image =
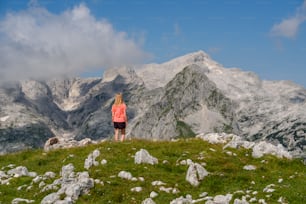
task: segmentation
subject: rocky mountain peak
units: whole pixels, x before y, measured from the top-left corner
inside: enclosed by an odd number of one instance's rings
[[[120,76],[128,83],[132,83],[143,84],[143,83],[142,79],[138,77],[134,68],[130,66],[121,66],[123,67],[113,68],[109,69],[105,71],[102,78],[102,82],[110,82],[114,80],[115,80],[116,77]]]
[[[194,64],[203,65],[209,68],[209,69],[213,69],[220,66],[218,63],[211,59],[211,58],[208,54],[201,50],[199,51],[187,54],[186,55],[175,58],[163,64],[164,65],[173,66],[177,66],[177,65],[181,66],[184,65],[186,66],[190,64]]]
[[[163,89],[157,94],[159,99],[146,108],[142,110],[142,114],[140,114],[136,124],[131,124],[130,130],[128,134],[137,137],[167,139],[166,135],[170,136],[170,138],[183,137],[201,132],[208,132],[216,130],[234,129],[234,124],[231,120],[233,119],[232,105],[229,99],[226,98],[216,86],[205,74],[208,70],[194,64],[187,66],[180,72],[169,82],[165,85]],[[203,121],[207,121],[207,123],[203,123]],[[209,120],[215,122],[208,122]]]
[[[193,64],[203,67],[206,71],[210,71],[222,68],[222,66],[210,58],[209,55],[202,51],[192,53],[179,57],[175,58],[167,62],[160,64],[149,64],[142,67],[136,70],[137,75],[138,75],[144,80],[145,84],[148,89],[152,89],[162,87],[168,83],[175,75],[181,71],[187,66]]]

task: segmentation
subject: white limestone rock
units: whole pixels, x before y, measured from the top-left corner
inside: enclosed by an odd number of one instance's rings
[[[8,178],[9,177],[4,171],[0,171],[0,180],[3,178]]]
[[[60,174],[62,178],[62,179],[66,180],[64,179],[74,178],[75,175],[74,170],[74,165],[70,163],[70,164],[63,166],[61,171]]]
[[[41,204],[49,204],[54,203],[60,199],[60,196],[56,193],[52,193],[44,197],[42,201],[41,200]]]
[[[75,184],[68,185],[70,186],[66,188],[65,192],[66,196],[70,197],[73,200],[77,200],[79,197],[81,193],[81,186],[79,184],[75,183]]]
[[[121,171],[118,173],[118,177],[119,177],[123,179],[132,180],[133,177],[131,173],[126,171]]]
[[[141,187],[135,187],[130,190],[133,192],[140,192],[144,189]]]
[[[263,190],[263,192],[267,193],[271,193],[275,191],[276,190],[272,187],[275,187],[275,184],[269,184],[271,185],[267,185]]]
[[[226,195],[218,195],[214,197],[213,202],[216,203],[229,204],[231,200],[233,195],[232,194],[228,194]]]
[[[254,145],[252,155],[255,158],[259,158],[266,154],[269,154],[277,156],[279,158],[286,158],[291,159],[292,157],[292,155],[287,151],[285,149],[281,144],[279,144],[276,146],[272,144],[266,142],[266,141],[262,141]]]
[[[237,198],[234,200],[234,204],[249,204],[249,202],[244,198],[241,200]]]
[[[87,169],[88,169],[93,166],[98,166],[99,164],[98,160],[97,162],[96,159],[99,155],[100,157],[100,151],[97,149],[95,150],[91,153],[89,154],[84,163],[84,168]]]
[[[176,194],[180,192],[179,191],[177,188],[168,187],[160,186],[159,189],[161,191],[168,193]]]
[[[48,195],[44,198],[42,202],[49,203],[73,203],[78,199],[80,195],[89,193],[90,189],[94,187],[94,179],[90,178],[88,172],[79,172],[75,173],[74,171],[74,167],[71,163],[62,167],[62,171],[60,173],[61,177],[60,179],[56,179],[52,184],[45,186],[45,188],[41,191],[43,192],[47,190],[56,190],[58,185],[60,188],[56,193],[52,193]],[[61,195],[63,194],[67,195],[66,196],[64,200],[60,200],[60,198],[56,195]]]
[[[231,140],[225,145],[224,145],[223,149],[226,149],[228,147],[237,149],[241,147],[246,148],[244,149],[249,149],[253,147],[255,144],[255,142],[251,142],[244,140],[239,136],[235,135],[232,134],[231,136]]]
[[[274,155],[280,158],[286,158],[291,159],[292,157],[291,153],[286,150],[281,144],[275,145],[272,144],[265,141],[255,142],[250,142],[243,139],[239,136],[233,134],[219,133],[211,133],[207,134],[200,134],[196,136],[196,137],[213,144],[217,143],[224,144],[223,150],[229,147],[234,148],[244,147],[242,148],[251,149],[252,147],[252,156],[255,158],[259,158],[266,154],[269,154]]]
[[[225,144],[231,137],[232,136],[224,133],[223,134],[217,133],[209,133],[207,134],[200,134],[196,136],[196,137],[208,142],[212,144]]]
[[[165,185],[167,184],[161,181],[157,180],[158,181],[154,181],[150,184],[152,184],[152,186],[158,186]]]
[[[35,201],[36,200],[32,200],[20,198],[16,198],[12,200],[11,204],[27,203],[34,203]]]
[[[183,196],[182,196],[171,201],[170,204],[192,204],[193,202],[191,195],[187,195],[185,199]]]
[[[250,170],[248,171],[256,170],[256,166],[252,165],[246,165],[242,168],[245,170]]]
[[[188,169],[187,172],[186,177],[186,181],[187,181],[193,186],[197,186],[201,183],[199,182],[204,179],[204,177],[208,175],[209,174],[206,169],[199,164],[197,163],[194,163],[190,164]]]
[[[21,166],[19,166],[15,168],[8,171],[7,172],[8,175],[15,177],[27,176],[32,177],[36,177],[37,175],[37,173],[35,172],[29,172],[27,168],[28,167]]]
[[[142,202],[141,204],[157,204],[151,199],[153,198],[147,198],[143,201]]]
[[[154,191],[153,190],[150,194],[150,198],[154,198],[158,196],[158,195],[159,194]]]
[[[55,178],[56,175],[57,174],[51,171],[49,171],[45,173],[44,176],[46,178]]]
[[[152,164],[150,165],[158,164],[158,159],[150,155],[148,151],[144,149],[141,149],[137,152],[136,152],[134,160],[135,164]]]
[[[101,165],[106,165],[107,164],[107,160],[106,159],[102,159],[101,161]]]

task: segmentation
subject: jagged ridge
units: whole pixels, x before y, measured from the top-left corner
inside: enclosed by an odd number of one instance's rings
[[[112,136],[113,132],[110,117],[110,109],[115,92],[123,92],[128,108],[129,123],[127,131],[131,137],[137,137],[157,139],[167,139],[199,133],[229,131],[240,135],[249,140],[267,140],[276,144],[280,143],[303,158],[304,154],[306,131],[305,125],[306,117],[306,90],[302,87],[295,84],[283,81],[263,81],[254,73],[242,71],[236,68],[226,68],[214,61],[204,51],[198,51],[172,60],[162,64],[150,64],[135,68],[131,67],[123,67],[106,71],[103,78],[85,79],[61,79],[46,81],[28,81],[0,88],[0,122],[1,153],[8,153],[13,145],[14,151],[41,146],[46,139],[53,136],[68,137],[80,140],[87,137],[98,140]],[[39,138],[35,136],[36,143],[23,146],[18,141],[24,141],[20,138],[32,137],[35,127],[39,126],[39,131],[43,136]],[[13,133],[15,129],[19,129],[18,134]]]

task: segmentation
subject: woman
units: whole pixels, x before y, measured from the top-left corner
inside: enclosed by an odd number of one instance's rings
[[[123,94],[120,93],[116,94],[114,103],[112,106],[112,121],[114,125],[115,133],[115,141],[118,141],[119,128],[121,131],[121,139],[119,140],[123,141],[125,138],[125,129],[127,124],[126,107],[126,106],[123,100],[122,95]]]

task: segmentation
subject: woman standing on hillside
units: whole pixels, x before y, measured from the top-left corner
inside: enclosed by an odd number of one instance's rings
[[[125,138],[125,130],[127,123],[126,106],[123,100],[122,93],[117,93],[119,94],[116,94],[114,103],[112,106],[112,121],[114,125],[115,132],[115,136],[114,137],[115,141],[118,141],[119,128],[121,131],[121,139],[119,140],[123,141]]]

